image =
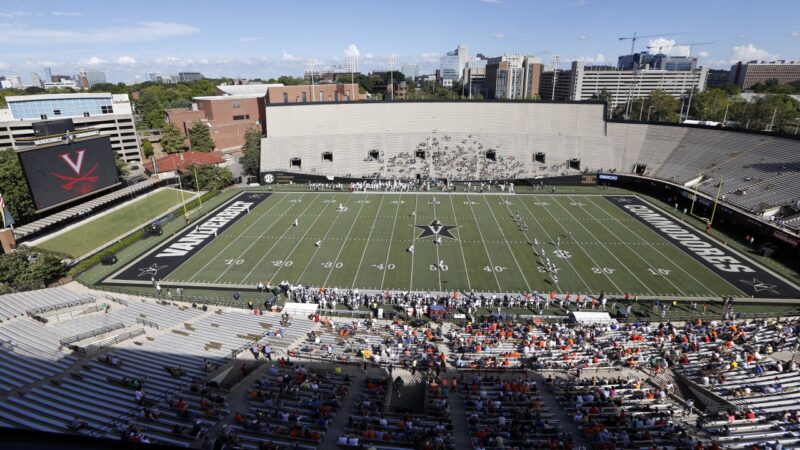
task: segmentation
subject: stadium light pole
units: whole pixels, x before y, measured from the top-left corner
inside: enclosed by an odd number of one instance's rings
[[[349,66],[349,70],[351,74],[351,83],[352,89],[356,89],[354,88],[355,83],[354,74],[357,69],[358,61],[358,56],[352,56],[347,58],[346,64]],[[354,92],[352,97],[355,99],[357,94],[358,93]]]
[[[388,59],[388,62],[390,70],[390,80],[391,88],[390,97],[393,102],[394,99],[394,87],[393,78],[394,66],[396,65],[397,61],[397,56],[393,54],[391,54]]]
[[[306,60],[306,66],[309,71],[311,75],[311,84],[312,98],[311,102],[315,102],[315,97],[314,76],[314,72],[317,61],[312,58],[310,58]]]
[[[561,60],[561,55],[557,53],[552,55],[553,71],[553,77],[552,86],[551,101],[555,101],[555,95],[557,76],[558,65]]]

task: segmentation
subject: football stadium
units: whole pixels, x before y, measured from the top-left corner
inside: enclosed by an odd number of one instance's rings
[[[56,286],[0,295],[0,423],[10,442],[44,447],[54,436],[73,448],[340,449],[800,449],[800,339],[800,139],[758,131],[609,119],[606,103],[526,101],[358,101],[263,105],[267,126],[261,138],[259,182],[209,192],[162,176],[119,187],[107,138],[72,130],[38,137],[18,153],[40,219],[12,230],[20,252],[57,251],[72,269]]]

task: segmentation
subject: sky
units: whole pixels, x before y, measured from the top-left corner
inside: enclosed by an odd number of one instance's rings
[[[700,65],[728,69],[731,63],[756,59],[800,59],[800,0],[674,0],[657,2],[649,0],[407,0],[399,2],[348,0],[333,1],[285,0],[238,1],[174,0],[124,2],[113,0],[82,1],[4,0],[0,8],[0,75],[21,75],[27,84],[33,71],[42,76],[46,66],[55,74],[73,75],[81,68],[104,71],[111,82],[144,81],[151,72],[168,75],[183,71],[198,71],[209,77],[269,78],[284,75],[301,76],[309,58],[317,61],[318,69],[343,64],[348,56],[357,56],[361,72],[387,69],[389,55],[395,55],[399,64],[419,64],[421,73],[432,73],[438,66],[441,55],[465,43],[471,55],[534,54],[547,63],[558,53],[565,68],[571,60],[615,64],[617,56],[630,52],[631,41],[618,39],[635,33],[649,37],[636,41],[636,51],[650,50],[680,55],[688,54],[687,42],[712,43],[694,46],[692,53],[700,58]]]

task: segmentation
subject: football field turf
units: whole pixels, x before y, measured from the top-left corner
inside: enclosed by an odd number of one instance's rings
[[[203,287],[254,287],[260,280],[274,285],[283,281],[317,287],[425,291],[529,292],[598,293],[680,297],[742,295],[742,291],[667,239],[601,195],[393,193],[273,193],[165,276],[164,285]],[[556,266],[557,286],[545,266],[547,258]],[[517,215],[528,229],[518,226]]]

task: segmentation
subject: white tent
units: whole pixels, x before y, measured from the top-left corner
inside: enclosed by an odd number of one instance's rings
[[[608,312],[592,311],[575,311],[570,313],[570,318],[580,324],[608,324],[617,323],[617,321],[610,316]]]

